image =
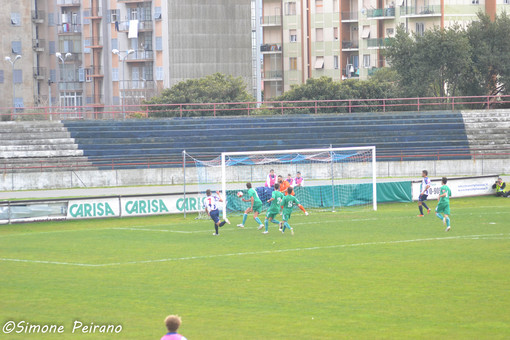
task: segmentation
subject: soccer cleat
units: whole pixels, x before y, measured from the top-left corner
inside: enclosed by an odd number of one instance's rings
[[[427,214],[430,214],[431,210],[432,209],[427,209]]]
[[[291,229],[290,232],[291,230],[291,235],[294,235],[294,231],[292,227]]]
[[[220,234],[215,233],[211,234],[214,236],[218,236]]]
[[[445,229],[445,233],[446,232],[450,231],[451,227],[449,226]]]
[[[305,216],[308,216],[310,214],[307,212],[305,212]]]
[[[260,230],[266,226],[264,224],[260,224],[258,228],[258,230]]]
[[[268,234],[268,231],[263,231],[262,234]]]
[[[242,224],[238,224],[237,227],[244,228],[244,225]]]
[[[418,217],[424,217],[424,215],[423,214],[419,214],[419,215],[416,216]]]
[[[231,224],[228,218],[225,218],[224,220],[226,223],[230,225]]]

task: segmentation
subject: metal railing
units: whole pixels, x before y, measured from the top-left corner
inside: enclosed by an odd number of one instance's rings
[[[489,95],[485,96],[431,97],[399,98],[352,99],[330,100],[284,101],[247,102],[221,103],[193,103],[171,104],[150,104],[124,105],[125,114],[144,112],[144,116],[150,118],[173,117],[211,117],[234,116],[267,115],[318,114],[326,114],[370,112],[423,111],[450,111],[472,109],[510,108],[510,95],[502,95],[496,96]],[[72,108],[74,112],[79,112],[88,119],[124,119],[121,105],[102,105],[102,113],[95,112],[92,116],[88,115],[90,107],[86,106]],[[23,111],[31,111],[27,120],[49,120],[51,115],[58,112],[59,107],[25,107]],[[17,113],[14,118],[13,107],[0,107],[0,120],[24,119],[25,112]],[[103,103],[101,95],[101,100],[89,102],[86,104]]]
[[[343,40],[342,43],[342,49],[355,49],[359,48],[359,40]]]
[[[152,30],[153,28],[153,21],[151,20],[142,20],[138,22],[138,29],[139,31],[146,30]],[[118,25],[118,30],[124,32],[129,31],[131,21],[120,21]]]
[[[277,15],[278,16],[264,16],[260,18],[260,23],[263,25],[274,25],[276,26],[281,25],[281,16]]]
[[[32,47],[34,51],[44,51],[44,50],[46,46],[46,40],[44,39],[32,39]]]
[[[441,13],[441,6],[439,5],[427,5],[425,6],[409,6],[405,7],[405,15],[410,16],[423,16],[436,15],[440,15]]]
[[[32,10],[31,12],[31,16],[32,20],[36,21],[40,23],[44,22],[44,21],[46,15],[45,11],[41,10]]]
[[[142,60],[153,60],[154,58],[154,51],[150,50],[135,50],[134,53],[128,54],[127,57],[127,61]]]
[[[268,79],[282,79],[283,77],[283,70],[272,70],[268,71],[263,71],[263,79],[267,80]]]
[[[58,34],[70,34],[81,33],[82,31],[82,25],[78,24],[73,24],[66,23],[62,24],[59,24],[58,27]]]
[[[378,48],[383,47],[388,43],[389,39],[390,38],[370,38],[372,39],[367,39],[367,47],[370,48]]]

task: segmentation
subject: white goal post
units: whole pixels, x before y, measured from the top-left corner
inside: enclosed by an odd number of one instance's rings
[[[339,153],[346,153],[350,152],[357,153],[361,152],[370,153],[369,157],[371,162],[371,167],[368,171],[370,172],[369,179],[372,184],[372,207],[375,212],[377,210],[377,206],[376,159],[376,146],[368,146],[366,147],[351,147],[312,149],[266,150],[262,151],[232,152],[225,152],[221,153],[221,189],[224,199],[222,203],[223,211],[223,217],[225,218],[227,214],[227,168],[229,165],[231,158],[241,156],[251,157],[255,156],[264,157],[273,155],[312,155],[317,154],[324,155],[329,153],[330,157],[330,161],[322,155],[321,164],[331,164],[331,180],[333,200],[333,209],[335,202],[335,192],[334,188],[335,174],[334,168],[336,159],[335,155]],[[262,161],[256,164],[267,164],[268,166],[272,164],[269,160],[266,162]],[[351,156],[344,156],[345,160]]]

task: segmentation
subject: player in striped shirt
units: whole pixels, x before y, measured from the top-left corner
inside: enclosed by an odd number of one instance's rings
[[[215,233],[213,235],[217,236],[219,234],[218,227],[221,227],[226,224],[230,224],[229,220],[225,217],[224,221],[220,222],[219,215],[218,203],[223,201],[220,195],[219,191],[216,192],[217,196],[212,196],[211,190],[207,188],[206,193],[206,197],[204,201],[204,206],[205,210],[214,222]]]
[[[428,175],[428,171],[423,169],[422,174],[422,181],[420,185],[420,193],[418,201],[418,205],[420,213],[417,217],[422,217],[424,216],[423,211],[423,209],[422,204],[427,210],[427,214],[431,211],[425,202],[427,199],[429,192],[431,182],[429,178],[427,177]]]

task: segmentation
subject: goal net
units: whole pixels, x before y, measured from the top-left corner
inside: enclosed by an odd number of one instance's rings
[[[354,147],[347,148],[304,149],[246,152],[226,152],[213,159],[198,159],[188,154],[184,155],[192,158],[196,166],[185,177],[187,182],[197,183],[195,188],[199,196],[205,197],[205,192],[208,188],[213,192],[219,191],[224,199],[223,208],[223,215],[241,213],[250,205],[237,196],[238,192],[247,193],[246,183],[250,182],[263,203],[265,209],[270,206],[267,200],[271,198],[274,181],[287,181],[293,187],[295,196],[307,210],[337,211],[344,209],[370,209],[377,210],[376,187],[376,147]],[[267,178],[272,172],[274,177]],[[199,213],[199,218],[205,216]]]

